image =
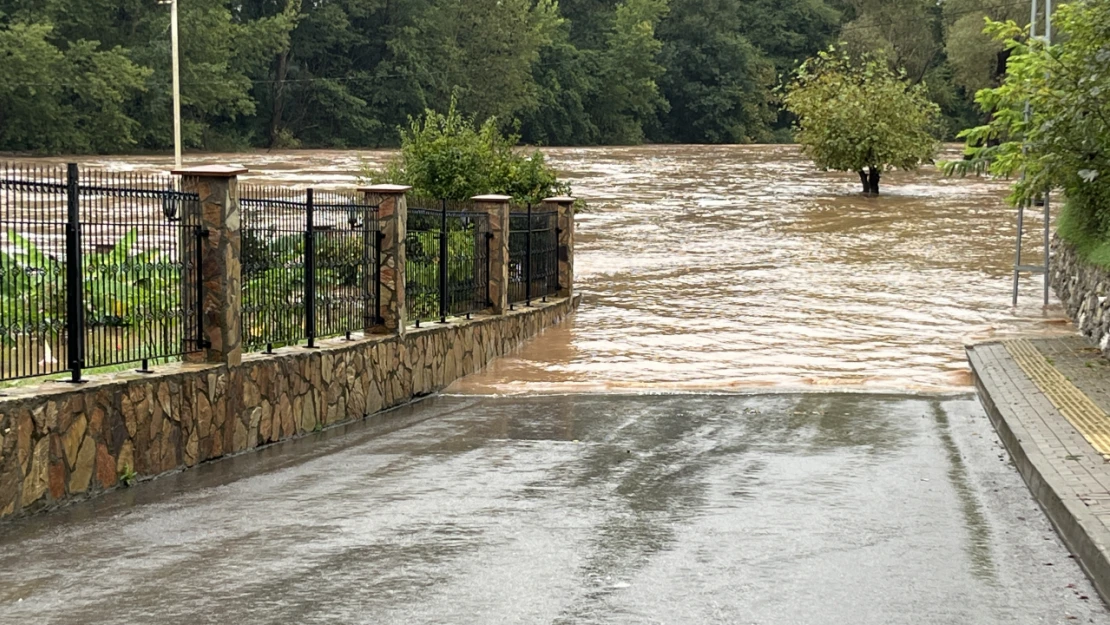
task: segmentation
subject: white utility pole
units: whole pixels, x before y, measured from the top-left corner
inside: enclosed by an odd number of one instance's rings
[[[1046,191],[1043,200],[1043,248],[1044,260],[1043,265],[1022,265],[1022,243],[1024,228],[1024,216],[1027,203],[1023,202],[1019,207],[1017,230],[1017,244],[1013,276],[1013,305],[1017,307],[1019,291],[1019,275],[1022,271],[1043,275],[1043,298],[1044,306],[1048,306],[1050,299],[1050,206],[1049,195]],[[1051,45],[1051,22],[1052,0],[1045,0],[1045,34],[1043,38],[1046,45]],[[1037,38],[1038,0],[1031,0],[1030,42]],[[1027,102],[1025,108],[1025,121],[1029,122],[1032,115],[1031,105]]]
[[[178,23],[178,0],[171,0],[171,32],[172,66],[173,110],[174,140],[175,169],[182,169],[181,121],[179,66]]]

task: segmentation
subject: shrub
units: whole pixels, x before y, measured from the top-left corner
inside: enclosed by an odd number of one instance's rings
[[[494,117],[479,125],[459,113],[453,99],[446,115],[428,109],[421,118],[410,118],[409,128],[401,130],[401,150],[399,156],[392,160],[381,170],[363,172],[368,181],[411,185],[416,193],[436,198],[452,200],[467,200],[476,195],[493,193],[509,195],[519,202],[535,203],[547,197],[570,194],[570,185],[560,181],[539,150],[526,154],[514,147],[519,141],[519,135],[501,133]]]

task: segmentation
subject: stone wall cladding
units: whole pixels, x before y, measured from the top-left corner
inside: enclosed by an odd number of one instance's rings
[[[1055,235],[1051,243],[1052,263],[1050,274],[1050,283],[1057,296],[1063,304],[1068,315],[1082,334],[1099,346],[1103,354],[1110,357],[1110,285],[1110,272],[1092,265],[1083,260],[1072,246]]]
[[[324,427],[361,418],[444,388],[458,378],[478,371],[493,359],[516,349],[523,341],[560,322],[578,306],[576,299],[563,299],[497,316],[481,316],[444,325],[433,324],[401,335],[373,336],[349,342],[340,339],[321,341],[319,349],[284,348],[272,355],[247,354],[239,366],[188,364],[167,366],[153,375],[127,374],[104,376],[77,387],[58,382],[8,391],[0,400],[0,518],[43,510],[116,487],[119,476],[128,466],[141,478],[195,466],[199,463],[299,436]]]

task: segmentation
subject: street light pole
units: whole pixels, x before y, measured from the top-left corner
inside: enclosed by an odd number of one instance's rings
[[[179,69],[178,20],[178,0],[171,0],[171,32],[172,66],[173,110],[174,142],[175,169],[181,169],[182,165],[180,92]]]

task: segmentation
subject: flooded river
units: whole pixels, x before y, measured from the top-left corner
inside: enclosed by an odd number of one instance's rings
[[[861,197],[854,175],[819,172],[791,146],[647,146],[550,149],[547,155],[590,206],[578,219],[577,286],[585,299],[577,317],[484,372],[455,384],[452,392],[497,394],[592,391],[743,391],[769,388],[940,391],[967,390],[969,382],[963,351],[964,342],[1004,335],[1068,331],[1058,307],[1042,309],[1040,277],[1024,278],[1019,308],[1010,307],[1010,270],[1013,260],[1014,211],[1005,205],[1006,182],[977,179],[946,179],[934,169],[886,175],[881,198]],[[353,185],[360,167],[383,162],[387,152],[305,151],[187,157],[188,164],[235,163],[250,167],[252,181],[327,186]],[[165,169],[167,158],[125,157],[98,161],[114,168]],[[1039,261],[1039,223],[1035,221],[1026,243],[1030,262]]]

